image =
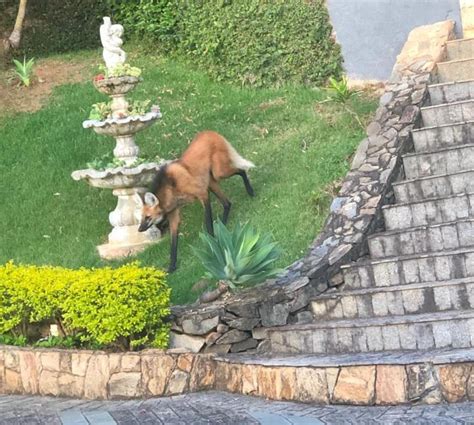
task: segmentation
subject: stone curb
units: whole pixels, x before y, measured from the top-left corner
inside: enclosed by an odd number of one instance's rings
[[[0,348],[0,394],[25,394],[93,399],[129,399],[165,396],[212,389],[263,397],[275,400],[284,400],[323,404],[378,405],[424,402],[428,404],[474,400],[474,362],[461,361],[447,364],[433,364],[430,360],[405,364],[351,365],[323,367],[308,365],[264,366],[255,359],[255,364],[249,364],[249,360],[221,359],[207,355],[187,353],[174,353],[156,350],[146,350],[142,352],[114,353],[44,349],[33,349],[4,346]]]

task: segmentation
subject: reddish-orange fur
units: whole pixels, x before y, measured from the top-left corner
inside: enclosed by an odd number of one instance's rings
[[[221,135],[212,131],[205,131],[197,134],[184,153],[181,158],[167,165],[154,187],[153,194],[157,197],[157,202],[144,204],[142,210],[142,223],[139,230],[144,230],[165,217],[168,219],[172,238],[172,257],[170,269],[174,269],[176,259],[173,255],[173,250],[176,251],[178,229],[180,221],[180,206],[199,200],[205,209],[205,220],[208,231],[212,234],[212,216],[209,199],[209,190],[215,194],[224,207],[224,223],[227,218],[231,204],[220,188],[218,181],[240,173],[249,194],[253,196],[253,191],[244,171],[254,165],[239,156]],[[237,168],[236,163],[241,164],[243,168]]]

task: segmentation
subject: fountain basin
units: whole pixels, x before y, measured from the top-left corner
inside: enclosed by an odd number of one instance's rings
[[[93,128],[96,133],[109,136],[118,137],[132,135],[150,126],[157,120],[163,116],[156,105],[156,109],[143,115],[137,116],[130,116],[123,118],[109,118],[103,121],[95,120],[87,120],[83,122],[83,128]]]
[[[123,189],[141,187],[146,187],[150,185],[154,177],[162,164],[154,163],[144,163],[132,168],[128,167],[119,167],[102,170],[89,169],[77,170],[71,174],[72,178],[77,181],[82,180],[86,180],[88,184],[94,187],[108,189]]]
[[[119,95],[123,95],[129,92],[135,88],[138,83],[142,81],[142,79],[137,77],[127,76],[121,77],[115,77],[99,80],[94,80],[94,85],[98,91],[102,93],[110,96]]]

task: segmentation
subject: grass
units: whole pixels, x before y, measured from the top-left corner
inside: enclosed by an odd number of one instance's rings
[[[364,135],[364,131],[353,115],[340,105],[329,102],[318,103],[327,97],[326,91],[297,86],[275,89],[255,90],[212,82],[205,75],[178,62],[148,55],[138,55],[129,62],[142,68],[144,81],[132,94],[131,98],[159,102],[164,119],[137,136],[142,156],[176,158],[181,154],[195,133],[204,129],[213,129],[223,134],[241,154],[258,165],[249,175],[256,192],[256,198],[249,198],[239,177],[223,181],[222,187],[233,203],[229,224],[248,221],[262,232],[271,232],[284,250],[279,266],[286,266],[305,253],[326,217],[329,198],[325,193],[333,182],[346,173],[349,158]],[[75,268],[105,266],[96,253],[95,245],[103,242],[110,229],[108,214],[116,205],[111,191],[91,188],[82,182],[74,182],[70,176],[73,170],[84,168],[86,163],[111,151],[115,143],[112,138],[103,137],[81,127],[82,121],[87,118],[92,103],[108,100],[95,90],[91,83],[60,86],[56,89],[47,106],[35,113],[22,113],[0,119],[2,152],[0,156],[1,195],[0,214],[0,264],[11,259],[21,263],[52,264]],[[203,219],[203,212],[199,204],[184,207],[177,272],[169,276],[173,303],[193,302],[198,295],[190,290],[194,283],[201,278],[204,270],[192,253],[190,246],[197,242]],[[142,263],[163,268],[168,266],[169,242],[167,235],[161,242],[137,257]],[[364,121],[375,108],[375,102],[371,97],[361,96],[350,100],[349,107]],[[214,213],[222,213],[221,206],[214,201]],[[96,55],[99,62],[100,56],[96,51],[81,56]]]

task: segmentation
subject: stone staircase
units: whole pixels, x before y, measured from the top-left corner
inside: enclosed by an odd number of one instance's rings
[[[370,257],[343,267],[344,283],[342,291],[327,293],[312,301],[313,323],[275,328],[268,330],[273,353],[311,353],[318,354],[359,353],[401,350],[465,349],[474,347],[474,38],[449,42],[447,46],[447,61],[438,64],[438,83],[429,87],[430,100],[421,110],[422,127],[412,132],[414,152],[403,156],[405,180],[393,184],[395,204],[384,206],[385,232],[371,236],[368,241]]]

